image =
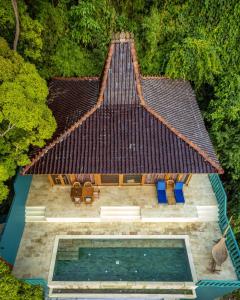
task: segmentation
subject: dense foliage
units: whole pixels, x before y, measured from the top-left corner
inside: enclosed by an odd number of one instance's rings
[[[48,93],[48,89],[45,80],[40,77],[34,65],[24,61],[22,57],[14,51],[9,49],[7,42],[2,38],[0,38],[0,201],[6,197],[8,191],[4,183],[7,179],[15,174],[16,167],[26,165],[29,161],[27,153],[30,145],[43,146],[46,139],[50,138],[55,129],[55,121],[50,110],[46,104],[46,98]]]
[[[8,299],[15,300],[42,300],[43,298],[43,289],[37,286],[32,286],[17,279],[13,276],[12,276],[10,272],[10,268],[2,261],[0,259],[0,300],[4,300]]]
[[[203,0],[193,2],[189,0],[150,0],[138,0],[134,1],[126,0],[27,0],[19,0],[20,34],[18,51],[24,60],[35,64],[37,69],[41,76],[47,79],[53,76],[76,76],[99,75],[102,69],[108,43],[113,32],[124,30],[133,32],[137,43],[139,60],[143,74],[162,75],[190,80],[197,93],[198,99],[222,165],[226,172],[223,178],[231,200],[230,205],[231,210],[235,217],[235,225],[238,223],[240,185],[236,183],[240,180],[240,56],[239,48],[240,32],[238,21],[240,17],[240,4],[238,0],[227,1]],[[44,139],[50,136],[54,127],[50,114],[45,108],[36,106],[26,118],[25,122],[28,128],[24,128],[25,137],[17,147],[24,148],[23,154],[30,144],[42,144]],[[20,72],[18,60],[25,63],[15,53],[11,58],[3,56],[1,64],[4,71],[1,88],[4,93],[8,90],[7,96],[0,103],[9,107],[10,98],[14,97],[11,85],[21,90],[19,83],[12,82],[13,74]],[[10,0],[2,0],[0,6],[0,33],[12,46],[15,22]],[[8,147],[12,142],[7,142],[15,136],[21,136],[24,124],[20,121],[12,120],[13,116],[5,116],[2,132],[10,125],[15,124],[17,132],[12,131],[4,141],[4,147]],[[40,79],[35,82],[37,103],[42,105],[47,92]],[[15,153],[15,147],[12,156],[17,154],[18,159],[13,158],[15,163],[8,167],[12,173],[17,164],[22,164],[26,162],[26,156]],[[36,115],[35,109],[40,109],[38,116],[45,116],[44,125],[39,127],[41,121],[34,119]],[[34,73],[37,77],[35,68],[28,64],[22,68]],[[0,148],[1,154],[5,151],[10,156],[10,151]],[[18,101],[13,105],[13,112],[16,108]],[[25,85],[29,84],[28,79],[24,79]],[[32,122],[27,122],[28,118],[33,118]],[[8,72],[8,64],[12,65]]]

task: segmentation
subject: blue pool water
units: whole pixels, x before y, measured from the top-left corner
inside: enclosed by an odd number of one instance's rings
[[[192,281],[192,277],[184,240],[119,240],[84,240],[78,239],[68,240],[61,239],[59,243],[55,265],[53,279],[55,281],[161,281],[184,282]]]

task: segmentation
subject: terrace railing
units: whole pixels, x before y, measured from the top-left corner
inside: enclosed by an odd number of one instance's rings
[[[23,281],[29,284],[33,285],[37,285],[41,286],[45,289],[47,286],[47,281],[41,278],[29,278],[27,279],[23,279]]]
[[[240,254],[239,247],[236,240],[233,232],[231,226],[230,227],[226,236],[226,243],[228,250],[230,256],[232,260],[238,280],[201,280],[197,282],[196,294],[198,300],[212,300],[222,296],[230,293],[240,288]],[[228,225],[229,225],[229,221],[227,215],[227,197],[224,188],[220,179],[217,174],[210,174],[209,178],[214,192],[218,203],[218,220],[220,228],[223,233]]]
[[[218,204],[218,220],[220,228],[222,232],[223,233],[229,223],[229,221],[227,215],[227,197],[224,188],[220,179],[218,175],[216,174],[210,174],[209,177],[211,184],[217,200]],[[226,244],[235,269],[236,275],[237,273],[238,280],[240,280],[240,252],[238,244],[236,240],[232,229],[230,225],[230,227],[226,236]]]

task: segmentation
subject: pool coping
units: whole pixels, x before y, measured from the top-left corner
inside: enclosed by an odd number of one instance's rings
[[[197,277],[193,261],[190,244],[189,235],[57,235],[56,234],[52,253],[48,279],[48,288],[94,288],[92,289],[100,288],[122,288],[126,287],[130,288],[143,288],[148,289],[154,288],[187,289],[196,289],[195,283],[197,282]],[[122,281],[118,282],[114,281],[52,281],[55,264],[58,247],[59,239],[126,239],[183,239],[185,242],[189,264],[193,281],[189,282],[168,282],[128,281]]]
[[[121,300],[125,299],[126,300],[134,299],[141,300],[161,300],[166,298],[175,300],[178,299],[182,299],[184,296],[184,299],[196,299],[196,294],[195,290],[192,291],[192,295],[176,294],[148,294],[147,292],[144,294],[103,294],[105,293],[97,294],[99,293],[93,294],[79,294],[75,293],[71,294],[54,294],[53,290],[54,289],[50,288],[49,293],[49,297],[57,297],[57,299],[63,298],[63,299],[67,298],[68,299],[72,298],[76,299],[76,298],[80,300],[81,299],[85,300],[90,299],[97,300],[106,300],[104,299],[117,300],[117,299]]]

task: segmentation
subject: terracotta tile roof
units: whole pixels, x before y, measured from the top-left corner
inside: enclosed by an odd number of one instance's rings
[[[52,140],[48,142],[47,146],[34,152],[31,164],[25,167],[23,171],[24,174],[45,174],[102,173],[205,173],[222,172],[206,130],[193,92],[188,82],[168,79],[161,79],[153,77],[141,78],[138,67],[133,39],[120,36],[120,38],[111,42],[100,86],[98,78],[72,79],[53,79],[50,91],[50,99],[54,98],[50,105],[58,124],[58,128]]]
[[[51,110],[52,110],[57,122],[57,134],[61,133],[72,125],[80,119],[86,112],[90,110],[92,106],[96,103],[98,97],[99,85],[99,78],[86,78],[78,80],[74,79],[69,80],[53,78],[50,84],[50,96],[53,100],[49,99],[49,106]]]
[[[49,107],[52,111],[55,118],[57,122],[57,129],[52,138],[51,141],[58,137],[66,130],[82,117],[86,112],[90,110],[92,106],[96,104],[98,96],[99,88],[99,84],[100,80],[96,77],[86,77],[82,78],[53,78],[49,85],[49,97],[48,102]],[[37,148],[33,148],[30,154],[30,157],[34,157],[41,149]]]
[[[205,151],[211,159],[217,163],[219,163],[216,157],[215,152],[207,131],[192,88],[188,81],[180,80],[173,80],[168,78],[158,77],[143,77],[141,81],[143,91],[143,95],[146,102],[154,111],[160,115],[170,124],[191,141]]]

